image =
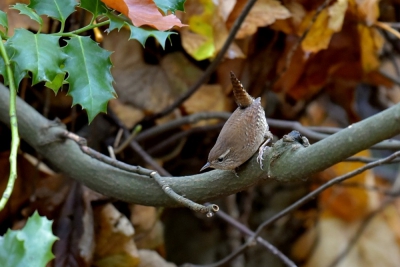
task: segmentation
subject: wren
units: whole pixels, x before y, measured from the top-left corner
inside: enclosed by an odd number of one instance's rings
[[[269,130],[269,127],[267,123],[264,110],[261,105],[261,98],[255,99],[249,95],[233,72],[230,72],[235,100],[238,106],[229,118],[224,125],[220,133],[214,146],[211,150],[208,157],[208,162],[202,167],[200,171],[209,168],[234,171],[236,175],[236,168],[241,165],[253,156],[255,152],[259,149],[258,161],[262,170],[263,153],[268,142],[272,140],[272,135]]]

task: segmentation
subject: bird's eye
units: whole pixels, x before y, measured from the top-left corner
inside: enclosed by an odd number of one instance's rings
[[[217,162],[223,162],[223,157],[219,157],[217,160],[219,161]]]

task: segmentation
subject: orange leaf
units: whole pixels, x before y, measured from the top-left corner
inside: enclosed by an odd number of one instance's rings
[[[176,16],[172,14],[165,16],[162,15],[155,4],[152,0],[101,0],[110,7],[122,13],[130,18],[134,26],[139,27],[144,25],[148,25],[161,31],[165,31],[170,29],[175,26],[182,27],[187,25],[182,24],[180,20]]]
[[[239,39],[247,37],[252,35],[256,32],[258,27],[262,27],[267,26],[273,24],[276,20],[289,18],[291,15],[288,9],[280,2],[276,0],[260,0],[256,2],[246,18],[236,36]],[[237,1],[237,2],[229,17],[226,23],[228,27],[231,27],[236,19],[242,11],[243,8],[246,1]]]

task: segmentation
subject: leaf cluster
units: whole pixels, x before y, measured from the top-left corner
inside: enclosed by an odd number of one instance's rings
[[[113,80],[110,70],[112,66],[110,59],[110,52],[102,48],[89,37],[80,36],[77,34],[96,27],[95,19],[103,19],[102,25],[110,24],[108,32],[116,29],[120,30],[124,26],[128,27],[131,31],[130,39],[136,39],[144,46],[147,39],[152,35],[164,47],[167,39],[174,32],[164,32],[150,28],[137,28],[125,17],[116,15],[101,0],[81,0],[79,7],[92,13],[93,17],[89,25],[73,32],[64,32],[65,23],[69,16],[75,11],[79,4],[74,0],[31,0],[29,5],[18,3],[10,7],[40,24],[38,33],[33,33],[25,29],[16,29],[13,37],[8,37],[8,22],[6,13],[0,10],[0,24],[4,29],[0,34],[3,39],[7,39],[4,45],[7,54],[9,58],[14,80],[17,87],[24,77],[31,75],[33,85],[45,81],[45,86],[51,89],[56,93],[66,83],[69,87],[68,93],[73,99],[73,105],[80,104],[87,112],[90,123],[98,113],[106,111],[108,101],[117,96],[113,87]],[[41,33],[43,23],[42,14],[60,22],[60,32],[51,34]],[[170,3],[172,4],[162,3],[160,7],[165,13],[169,10],[173,12],[183,7],[182,1]],[[6,60],[0,57],[0,73],[4,78],[5,85],[9,85],[9,78],[6,69]],[[61,46],[60,38],[68,44]]]

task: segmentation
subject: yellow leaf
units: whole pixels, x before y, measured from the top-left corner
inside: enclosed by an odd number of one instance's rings
[[[377,30],[373,28],[368,27],[362,24],[358,24],[358,30],[360,37],[361,59],[363,70],[367,73],[371,71],[376,70],[379,66],[380,62],[378,57],[379,53],[382,48],[384,42],[383,38]]]
[[[323,49],[327,48],[330,42],[334,30],[328,28],[329,18],[328,10],[324,9],[319,15],[311,27],[308,33],[302,42],[302,49],[306,52],[310,52],[315,53]]]
[[[187,52],[194,58],[199,61],[214,57],[221,49],[228,35],[228,31],[223,19],[219,14],[221,13],[218,6],[215,6],[212,0],[199,0],[190,2],[190,4],[186,6],[189,28],[181,30],[182,45]],[[237,45],[233,43],[228,49],[226,57],[230,58],[245,57]]]

